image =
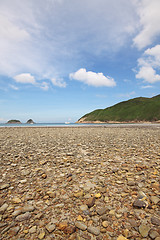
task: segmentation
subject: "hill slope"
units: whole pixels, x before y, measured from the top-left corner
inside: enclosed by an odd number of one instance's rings
[[[113,121],[118,122],[142,121],[155,121],[160,120],[160,95],[150,98],[139,97],[137,98],[131,99],[127,101],[121,102],[113,106],[109,107],[105,109],[98,109],[85,115],[78,120],[79,124],[81,122],[92,122],[96,121],[105,122]]]

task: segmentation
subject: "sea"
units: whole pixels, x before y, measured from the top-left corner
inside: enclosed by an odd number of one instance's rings
[[[0,123],[0,128],[5,127],[100,127],[98,126],[105,127],[128,127],[126,126],[135,127],[141,126],[148,127],[146,126],[158,127],[159,129],[160,125],[159,123],[39,123],[29,124],[25,123],[17,124],[12,124]]]

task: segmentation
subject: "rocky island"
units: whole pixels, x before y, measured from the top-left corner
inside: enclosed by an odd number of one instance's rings
[[[25,123],[30,124],[35,124],[35,122],[31,119],[30,119]]]
[[[21,124],[21,121],[20,120],[16,120],[14,119],[15,120],[10,120],[6,123],[9,124]]]

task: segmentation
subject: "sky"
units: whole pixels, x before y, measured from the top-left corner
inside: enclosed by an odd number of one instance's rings
[[[53,0],[0,0],[0,122],[5,122],[11,119],[17,119],[25,123],[30,117],[36,122],[74,122],[87,113],[97,109],[106,108],[122,101],[137,97],[151,97],[160,94],[160,0],[154,0]]]

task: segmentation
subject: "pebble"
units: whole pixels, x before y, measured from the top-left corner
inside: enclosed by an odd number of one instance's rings
[[[80,208],[83,212],[84,211],[88,210],[88,206],[86,205],[81,205]]]
[[[145,224],[141,224],[139,227],[139,231],[142,237],[147,237],[150,230],[150,226],[149,226]]]
[[[51,223],[50,223],[46,225],[46,228],[48,231],[50,233],[54,231],[56,227],[55,224]]]
[[[2,213],[7,209],[9,205],[6,203],[4,203],[0,208],[0,213]]]
[[[90,225],[87,229],[88,232],[93,234],[94,235],[98,236],[100,233],[100,229],[97,227],[91,226]]]
[[[135,200],[133,203],[133,207],[140,208],[145,208],[146,207],[146,203],[143,201],[139,199]]]
[[[10,187],[10,184],[6,183],[0,185],[0,190],[2,190]]]
[[[2,162],[0,172],[0,239],[24,239],[91,240],[120,240],[133,239],[137,240],[150,239],[159,240],[159,225],[160,227],[159,210],[160,200],[159,193],[159,171],[160,155],[159,151],[160,133],[160,129],[152,125],[151,127],[139,126],[120,127],[116,126],[109,127],[49,128],[6,128],[0,129],[0,158]]]
[[[38,226],[34,226],[29,229],[29,233],[34,234],[32,233],[36,233],[37,227]]]
[[[75,225],[78,229],[80,229],[84,231],[88,228],[87,227],[84,223],[77,221],[76,220]]]
[[[94,197],[90,197],[86,202],[87,206],[90,208],[94,206],[95,202],[95,198]]]
[[[160,219],[157,217],[153,216],[151,219],[151,223],[154,225],[160,226]]]
[[[22,210],[23,213],[27,212],[31,212],[34,211],[35,207],[34,209],[34,206],[30,205],[27,205],[23,207]]]
[[[31,214],[28,212],[25,213],[20,215],[16,217],[16,221],[22,221],[27,220],[31,218]]]

